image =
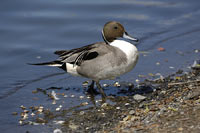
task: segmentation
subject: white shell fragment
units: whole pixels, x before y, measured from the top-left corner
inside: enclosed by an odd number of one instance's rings
[[[59,100],[59,99],[56,94],[55,91],[52,91],[51,94],[53,99],[58,100]]]

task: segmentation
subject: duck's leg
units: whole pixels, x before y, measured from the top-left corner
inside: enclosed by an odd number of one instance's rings
[[[98,92],[94,89],[94,85],[95,81],[93,79],[92,82],[88,87],[88,88],[87,92],[91,94],[98,94]]]
[[[106,97],[106,94],[104,92],[102,87],[100,86],[99,81],[96,81],[96,84],[101,94],[103,99],[107,98]]]

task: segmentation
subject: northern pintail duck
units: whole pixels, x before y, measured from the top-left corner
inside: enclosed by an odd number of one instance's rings
[[[70,50],[64,50],[56,51],[55,54],[60,55],[58,59],[54,61],[42,63],[34,64],[31,65],[40,65],[55,66],[61,68],[72,75],[77,76],[85,77],[93,80],[91,85],[90,85],[88,90],[93,91],[94,83],[95,81],[103,98],[107,97],[106,96],[102,88],[99,83],[100,80],[111,79],[115,78],[132,70],[135,66],[137,62],[138,58],[138,51],[136,47],[131,43],[124,40],[120,40],[120,38],[125,38],[137,42],[138,40],[128,35],[123,26],[119,22],[112,21],[105,23],[102,33],[103,38],[105,42],[99,42],[78,48]]]

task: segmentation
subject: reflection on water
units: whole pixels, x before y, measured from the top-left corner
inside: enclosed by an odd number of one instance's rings
[[[3,0],[0,6],[0,42],[0,68],[1,74],[0,93],[1,107],[0,116],[2,120],[0,128],[6,132],[12,132],[14,129],[17,132],[24,132],[28,130],[35,132],[38,130],[34,127],[24,127],[20,128],[17,124],[17,119],[10,116],[11,112],[18,111],[18,106],[23,105],[31,106],[29,104],[37,105],[41,104],[52,107],[42,95],[37,95],[39,100],[32,100],[36,96],[31,93],[37,88],[46,88],[54,86],[57,87],[70,88],[68,93],[76,96],[85,95],[82,83],[85,79],[71,76],[56,68],[42,67],[36,67],[27,65],[27,63],[49,61],[58,58],[52,52],[62,49],[71,49],[103,40],[101,37],[101,30],[105,22],[112,20],[120,21],[124,25],[128,32],[140,39],[139,50],[145,53],[140,55],[139,61],[135,69],[129,73],[114,81],[102,81],[102,83],[112,84],[116,81],[122,81],[134,83],[136,79],[145,80],[137,75],[148,75],[149,73],[167,75],[179,69],[186,69],[194,60],[199,58],[199,53],[194,53],[195,49],[199,49],[199,36],[200,26],[199,22],[200,14],[199,6],[200,2],[195,0],[188,1],[184,0],[180,1],[176,0],[160,1],[162,0],[140,0],[100,1],[85,1],[75,0],[77,1],[53,0],[43,1],[37,0],[33,1],[21,0],[17,1]],[[77,99],[67,99],[69,100],[65,105],[66,109],[77,106]],[[112,88],[105,88],[108,94],[118,95],[119,90]],[[159,47],[164,47],[165,51],[161,52],[156,49]],[[39,127],[45,131],[49,131],[48,127]],[[81,91],[73,91],[73,88],[83,90]]]

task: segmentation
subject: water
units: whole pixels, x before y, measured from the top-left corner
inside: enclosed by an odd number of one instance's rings
[[[181,69],[188,70],[187,67],[191,65],[193,61],[199,59],[200,54],[195,52],[196,49],[200,50],[200,1],[196,0],[170,0],[166,1],[156,0],[125,0],[96,1],[49,0],[20,0],[16,1],[6,0],[2,0],[0,6],[0,81],[0,109],[0,115],[1,121],[0,127],[1,131],[6,133],[31,131],[32,132],[49,132],[53,130],[53,127],[45,126],[19,126],[18,122],[19,118],[11,115],[12,112],[20,112],[19,105],[31,106],[41,104],[53,108],[49,101],[41,94],[36,95],[31,92],[37,88],[59,87],[66,88],[80,88],[80,90],[72,89],[68,90],[69,95],[73,94],[77,96],[83,95],[82,82],[88,79],[73,77],[67,74],[63,74],[61,70],[55,68],[30,66],[26,63],[33,63],[37,62],[50,61],[57,58],[52,52],[63,49],[70,49],[83,46],[94,42],[103,41],[101,37],[101,31],[104,24],[108,21],[113,20],[120,21],[125,27],[128,33],[140,39],[138,50],[148,52],[145,54],[140,54],[139,62],[133,71],[116,80],[133,82],[137,79],[139,74],[144,75],[159,73],[163,75],[167,75]],[[66,101],[65,108],[69,108],[77,106],[81,101],[76,98],[70,98]],[[108,89],[107,93],[115,93],[115,89]],[[156,49],[160,47],[164,47],[165,51],[161,52]],[[100,83],[112,83],[115,81],[103,81]],[[34,101],[34,96],[40,99]],[[155,65],[158,61],[161,65]]]

